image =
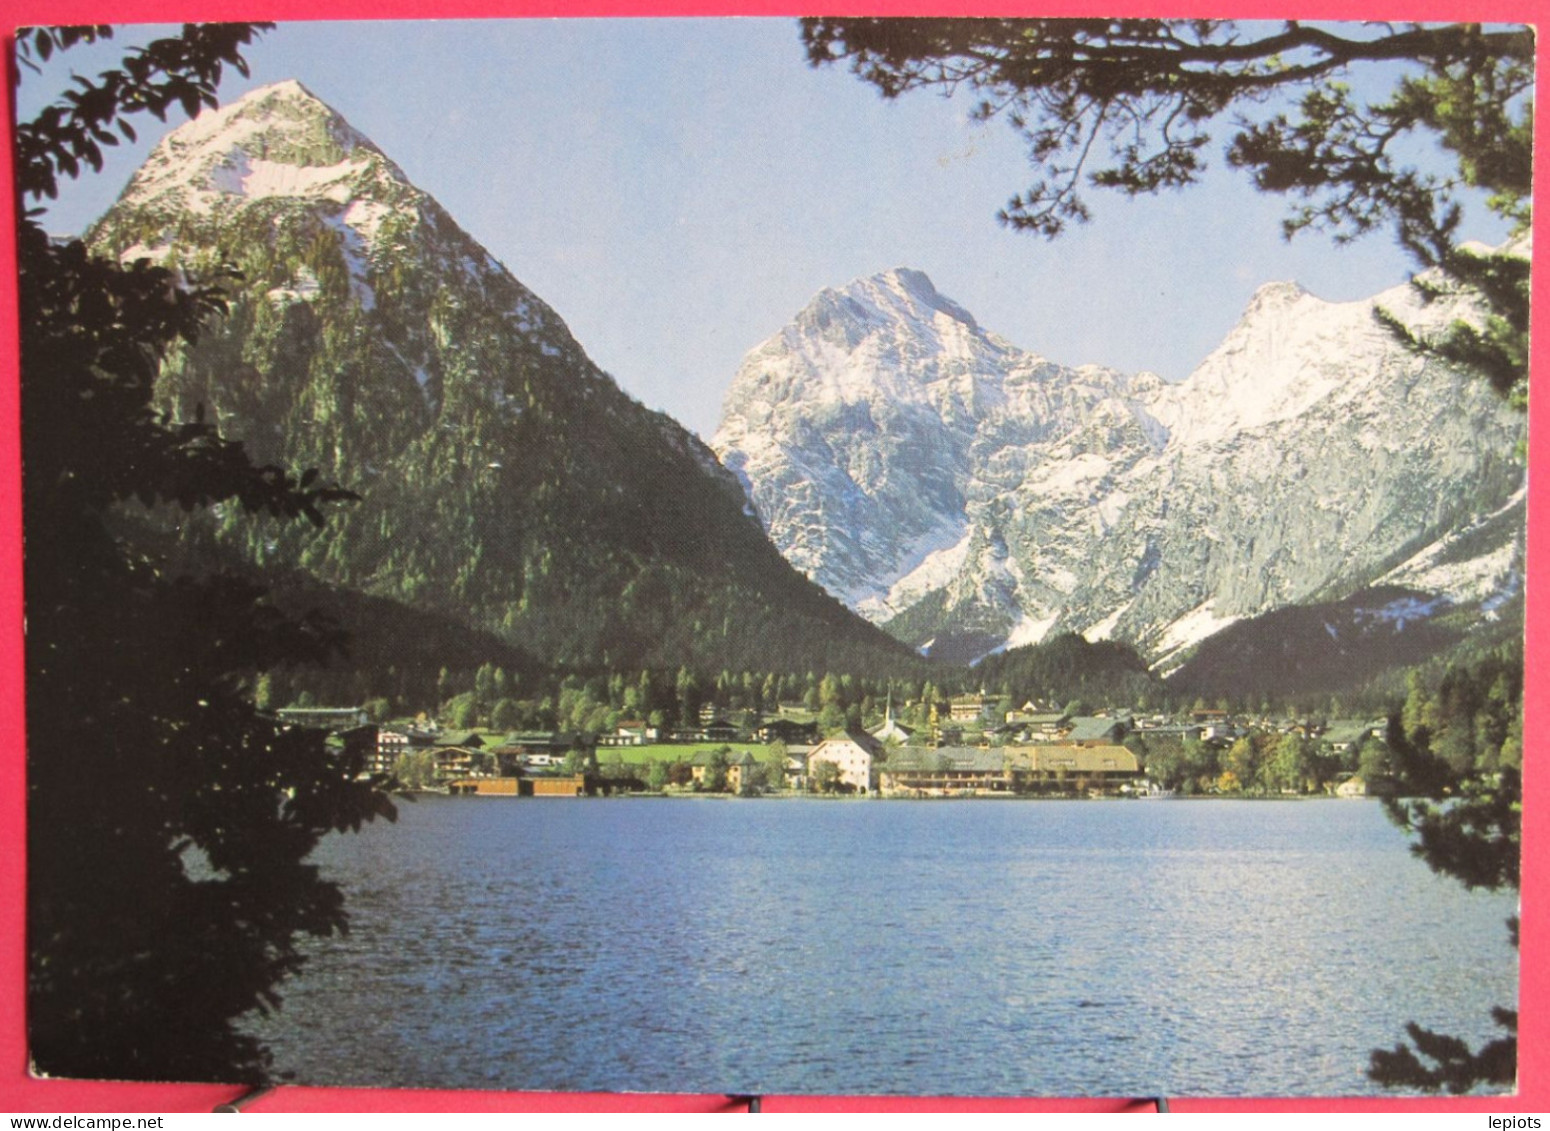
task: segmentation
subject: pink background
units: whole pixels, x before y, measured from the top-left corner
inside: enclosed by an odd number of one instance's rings
[[[1205,6],[1197,0],[1125,0],[1100,7],[1074,0],[970,0],[955,6],[943,0],[841,0],[813,8],[797,8],[788,0],[579,0],[442,0],[6,0],[6,58],[13,28],[24,25],[205,20],[261,20],[682,15],[798,16],[802,14],[1179,16],[1532,22],[1541,8],[1530,0],[1449,3],[1436,0],[1369,0],[1357,6],[1335,0],[1222,0]],[[240,1094],[241,1086],[122,1084],[34,1080],[28,1077],[23,1007],[25,954],[23,945],[25,788],[20,507],[14,248],[14,226],[0,223],[0,1041],[0,1112],[201,1112]],[[1174,1111],[1550,1111],[1550,918],[1550,864],[1545,847],[1550,829],[1540,740],[1550,722],[1550,620],[1540,594],[1550,513],[1550,488],[1536,476],[1529,504],[1525,793],[1519,1095],[1495,1099],[1171,1100]],[[562,1094],[285,1088],[260,1099],[254,1111],[743,1111],[723,1096]],[[1151,1104],[1125,1100],[766,1097],[764,1111],[1152,1111]],[[1535,279],[1533,385],[1547,379],[1550,273],[1540,271]],[[1550,401],[1535,397],[1530,414],[1530,446],[1536,457],[1550,427]],[[1536,172],[1545,174],[1547,129],[1543,114],[1538,124]],[[0,184],[11,185],[9,144],[0,148]],[[10,84],[0,89],[5,121],[10,121]],[[1535,228],[1548,225],[1542,209]]]

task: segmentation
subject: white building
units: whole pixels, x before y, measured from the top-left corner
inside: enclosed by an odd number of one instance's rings
[[[813,765],[821,760],[832,763],[839,769],[839,782],[859,793],[872,794],[876,789],[876,772],[874,764],[882,745],[863,731],[847,731],[845,735],[825,740],[813,748],[808,758],[808,779],[813,778]]]

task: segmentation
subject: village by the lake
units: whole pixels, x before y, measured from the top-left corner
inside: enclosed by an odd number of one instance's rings
[[[1028,699],[1010,710],[1007,701],[979,693],[906,707],[929,720],[925,727],[906,726],[895,717],[891,698],[876,725],[824,731],[812,710],[800,703],[781,703],[773,712],[718,710],[714,702],[700,706],[697,725],[672,728],[625,718],[607,731],[454,729],[428,717],[375,722],[366,707],[290,707],[274,712],[282,724],[329,730],[331,742],[360,757],[367,774],[381,775],[408,790],[497,798],[622,796],[797,795],[864,798],[1025,797],[1067,799],[1247,796],[1364,798],[1384,793],[1385,718],[1353,719],[1262,715],[1201,706],[1173,716],[1113,706],[1088,713]]]

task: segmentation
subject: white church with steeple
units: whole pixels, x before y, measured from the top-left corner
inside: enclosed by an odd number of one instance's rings
[[[903,726],[894,719],[891,708],[891,690],[888,694],[884,723],[870,732],[873,738],[880,742],[902,744],[906,743],[913,734],[913,730]]]

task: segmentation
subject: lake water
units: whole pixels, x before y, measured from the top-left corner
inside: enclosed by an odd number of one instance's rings
[[[1133,802],[429,799],[401,805],[399,822],[327,840],[315,858],[345,888],[355,927],[349,937],[311,943],[312,962],[285,988],[285,1009],[251,1026],[271,1043],[278,1068],[305,1082],[539,1090],[1045,1096],[1331,1095],[1378,1092],[1364,1077],[1370,1049],[1394,1045],[1409,1020],[1474,1041],[1496,1035],[1488,1010],[1516,1002],[1517,960],[1504,925],[1516,899],[1475,893],[1429,873],[1374,802]]]

